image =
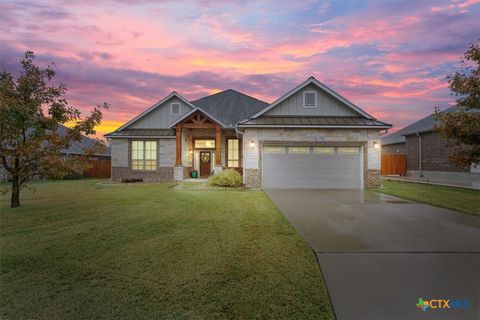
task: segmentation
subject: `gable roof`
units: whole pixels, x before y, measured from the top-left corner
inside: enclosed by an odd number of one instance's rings
[[[215,122],[216,122],[224,127],[226,127],[227,126],[215,117],[208,113],[204,110],[199,108],[200,107],[195,107],[194,109],[177,119],[169,125],[170,128],[174,127],[177,124],[181,122],[186,119],[192,115],[196,112],[199,111],[206,115],[209,118]]]
[[[193,109],[196,107],[190,103],[187,99],[180,94],[175,91],[173,91],[173,92],[155,104],[126,123],[114,131],[110,133],[105,135],[107,137],[111,136],[114,132],[120,131],[126,128],[133,123],[155,110],[161,105],[168,100],[173,97],[177,97],[178,98]]]
[[[367,113],[359,107],[354,104],[319,81],[312,76],[306,80],[302,83],[288,92],[272,103],[267,107],[253,115],[251,118],[256,118],[275,107],[285,100],[305,87],[311,84],[313,84],[325,92],[338,100],[344,104],[348,107],[352,109],[362,116],[368,119],[376,119]]]
[[[268,106],[268,103],[231,89],[229,89],[224,91],[192,101],[191,103],[199,108],[207,114],[212,116],[227,127],[234,127],[242,120],[250,118],[253,115],[264,109]]]
[[[438,124],[435,114],[430,114],[430,115],[415,122],[404,128],[381,139],[382,145],[387,145],[401,143],[405,143],[405,136],[414,134],[419,133],[433,131],[434,127]],[[450,112],[454,112],[458,111],[459,107],[457,106],[453,106],[441,112],[449,113]]]

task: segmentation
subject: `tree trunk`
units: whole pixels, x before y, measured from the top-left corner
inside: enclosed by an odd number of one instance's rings
[[[12,185],[11,204],[11,208],[21,207],[20,206],[20,192],[19,177],[14,175],[12,181]]]

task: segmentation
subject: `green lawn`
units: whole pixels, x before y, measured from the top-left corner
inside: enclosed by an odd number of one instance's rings
[[[451,209],[460,212],[472,215],[480,216],[480,191],[472,190],[467,189],[425,184],[411,182],[391,181],[393,180],[382,179],[383,186],[375,189],[375,191],[414,201],[429,204],[440,207]]]
[[[22,194],[22,208],[10,210],[7,195],[1,196],[0,234],[1,260],[0,319],[162,319],[268,318],[277,319],[333,318],[331,309],[315,257],[306,244],[274,206],[264,193],[257,191],[212,191],[176,190],[169,184],[103,186],[92,180],[36,183],[36,193],[25,189]]]

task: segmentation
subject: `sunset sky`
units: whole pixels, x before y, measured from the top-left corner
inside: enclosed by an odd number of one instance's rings
[[[276,1],[234,1],[218,0],[193,1],[75,0],[17,1],[0,0],[0,67],[15,72],[25,49],[34,51],[40,63],[55,62],[59,80],[67,85],[69,102],[86,112],[96,105],[106,101],[111,105],[98,132],[99,136],[114,129],[174,90],[191,100],[230,88],[270,102],[312,75],[381,120],[394,124],[396,130],[433,112],[435,107],[446,108],[454,102],[445,79],[446,75],[457,68],[463,53],[471,42],[480,39],[480,0],[432,1],[317,1],[304,0]]]

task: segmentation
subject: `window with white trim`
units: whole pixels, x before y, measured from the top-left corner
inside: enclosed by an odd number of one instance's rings
[[[239,140],[237,139],[228,139],[227,142],[227,166],[231,168],[238,168],[239,166]]]
[[[317,93],[314,91],[304,91],[304,107],[307,108],[316,108],[317,106]]]
[[[180,115],[181,104],[179,103],[171,103],[171,115]]]
[[[199,140],[195,140],[194,145],[195,148],[198,149],[203,149],[201,148],[210,149],[214,149],[215,147],[215,140],[211,140],[197,139]]]
[[[152,171],[156,170],[157,164],[157,141],[147,141],[135,140],[131,142],[131,166],[132,170],[143,170]]]

